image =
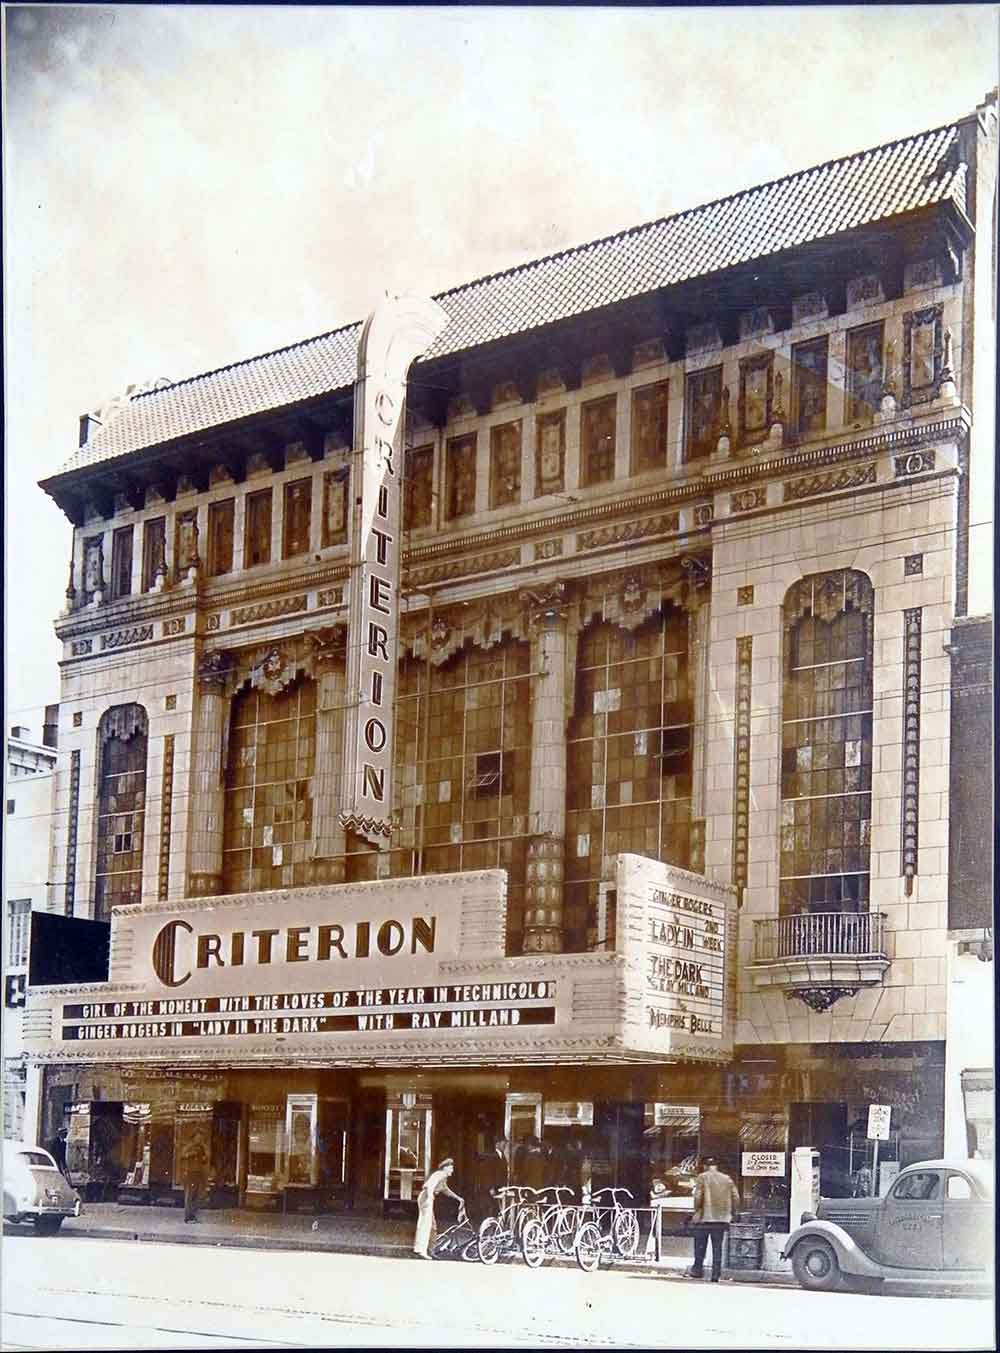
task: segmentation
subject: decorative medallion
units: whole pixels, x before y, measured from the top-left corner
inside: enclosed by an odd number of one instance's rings
[[[935,470],[936,464],[936,458],[934,449],[927,449],[896,456],[893,458],[895,478],[914,476]]]
[[[766,489],[762,486],[756,486],[732,494],[730,501],[731,512],[736,513],[749,511],[766,506]]]
[[[713,520],[714,510],[712,504],[700,504],[695,507],[693,511],[693,521],[695,527],[703,527],[711,524]]]
[[[813,987],[798,987],[787,990],[785,994],[787,999],[799,999],[817,1013],[821,1013],[827,1010],[840,999],[856,995],[859,987],[825,986],[815,986]]]
[[[754,600],[754,586],[751,584],[737,587],[737,605],[740,606],[752,605]]]
[[[183,634],[185,632],[186,622],[185,617],[181,616],[163,622],[162,628],[164,637],[169,637]]]
[[[77,657],[91,654],[93,650],[93,639],[86,639],[73,641],[71,647],[72,656]]]
[[[911,576],[922,575],[923,571],[923,555],[919,553],[904,556],[904,576]]]
[[[553,558],[563,555],[563,538],[554,538],[534,543],[534,560],[539,561]]]

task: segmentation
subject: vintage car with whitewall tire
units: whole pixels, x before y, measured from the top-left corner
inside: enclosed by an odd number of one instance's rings
[[[31,1223],[38,1234],[55,1234],[66,1216],[80,1216],[81,1204],[80,1196],[60,1171],[50,1153],[38,1146],[27,1143],[3,1140],[3,1218],[6,1223]]]
[[[816,1213],[804,1212],[784,1247],[783,1257],[790,1260],[796,1280],[806,1289],[824,1291],[860,1283],[896,1283],[954,1288],[983,1286],[993,1280],[994,1171],[992,1161],[958,1161],[931,1160],[910,1165],[901,1171],[884,1197],[820,1199]]]

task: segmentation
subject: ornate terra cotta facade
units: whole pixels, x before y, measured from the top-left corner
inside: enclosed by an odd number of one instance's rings
[[[975,418],[976,391],[993,380],[990,323],[975,323],[989,273],[996,111],[990,101],[967,120],[850,159],[854,189],[842,195],[844,165],[831,165],[443,294],[447,326],[412,367],[405,416],[392,831],[373,845],[344,811],[345,721],[351,717],[349,605],[356,325],[117,404],[45,486],[75,525],[67,607],[56,623],[64,653],[51,909],[100,917],[98,826],[141,858],[139,896],[114,914],[111,986],[100,993],[32,992],[30,1003],[40,1132],[67,1116],[92,1179],[101,1132],[115,1142],[101,1188],[167,1188],[188,1102],[209,1107],[227,1188],[248,1201],[301,1181],[291,1142],[311,1113],[309,1179],[405,1204],[432,1148],[456,1154],[467,1176],[490,1133],[584,1143],[596,1174],[642,1191],[710,1148],[739,1175],[742,1149],[821,1148],[826,1189],[844,1191],[868,1147],[859,1125],[871,1100],[894,1108],[887,1161],[937,1154],[943,1123],[949,820],[949,662],[942,646],[968,605],[969,468],[993,450]],[[113,1008],[154,999],[128,938],[170,916],[212,936],[204,955],[228,985],[190,986],[213,999],[274,993],[215,920],[245,912],[241,933],[280,931],[283,997],[341,990],[307,975],[308,927],[366,923],[384,891],[410,905],[451,878],[448,912],[467,939],[414,972],[414,989],[525,981],[556,992],[552,1027],[480,1028],[451,1042],[421,1024],[366,1040],[319,1028],[310,1036],[64,1035],[64,1028],[148,1020]],[[633,860],[688,882],[664,888],[660,928],[636,913],[621,879]],[[104,765],[100,729],[140,707],[145,732]],[[721,1038],[680,1041],[715,979]],[[372,979],[353,975],[343,990],[396,990],[395,956],[374,951]],[[726,919],[719,931],[685,923],[681,898],[715,898]],[[782,1187],[746,1178],[746,1198],[781,1221]],[[464,880],[498,879],[485,913],[460,898]],[[464,945],[489,913],[490,953],[472,961]],[[658,989],[665,1002],[639,1039],[640,1007]],[[130,821],[109,783],[127,776]]]

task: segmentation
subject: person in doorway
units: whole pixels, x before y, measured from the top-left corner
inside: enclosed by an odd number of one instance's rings
[[[47,1145],[46,1149],[53,1158],[61,1174],[68,1179],[67,1168],[67,1149],[68,1131],[66,1127],[61,1127]]]
[[[872,1171],[866,1163],[856,1171],[853,1181],[852,1196],[856,1198],[870,1196],[872,1192]]]
[[[496,1212],[499,1207],[499,1191],[509,1183],[508,1144],[504,1138],[499,1138],[495,1141],[493,1151],[482,1159],[480,1170],[476,1209],[478,1215],[472,1219],[478,1224],[487,1216]]]
[[[197,1212],[206,1187],[208,1167],[208,1155],[200,1138],[194,1137],[183,1152],[182,1159],[182,1179],[184,1187],[184,1222],[198,1222]]]
[[[709,1156],[703,1163],[703,1170],[696,1178],[694,1190],[692,1221],[694,1236],[694,1264],[688,1275],[699,1280],[704,1277],[704,1265],[709,1239],[712,1247],[712,1282],[718,1282],[721,1276],[723,1243],[726,1232],[740,1203],[740,1197],[734,1181],[718,1168],[716,1160]]]
[[[418,1196],[418,1217],[413,1249],[414,1253],[424,1259],[430,1259],[429,1247],[433,1242],[436,1232],[434,1209],[434,1203],[437,1196],[442,1193],[458,1202],[459,1206],[459,1222],[466,1216],[464,1200],[449,1187],[448,1182],[454,1171],[454,1160],[447,1156],[427,1178]]]

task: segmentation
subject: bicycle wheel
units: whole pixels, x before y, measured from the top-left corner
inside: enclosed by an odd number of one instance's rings
[[[472,1262],[476,1262],[480,1261],[479,1240],[478,1233],[470,1239],[462,1248],[461,1257],[463,1261]]]
[[[521,1240],[521,1246],[523,1261],[531,1268],[539,1268],[544,1261],[547,1253],[547,1241],[545,1231],[540,1221],[533,1219],[527,1222],[522,1231]]]
[[[612,1228],[612,1239],[617,1254],[624,1259],[631,1259],[638,1249],[640,1234],[638,1221],[633,1211],[625,1209],[617,1212],[614,1217]]]
[[[551,1232],[554,1243],[560,1252],[567,1257],[573,1254],[576,1242],[577,1222],[574,1209],[569,1207],[561,1208],[553,1220]]]
[[[591,1272],[597,1269],[600,1263],[603,1248],[600,1230],[594,1222],[588,1222],[581,1227],[577,1235],[575,1250],[577,1262],[580,1268],[587,1272]]]
[[[477,1239],[479,1258],[484,1264],[493,1265],[498,1261],[503,1244],[504,1233],[499,1220],[493,1216],[485,1219],[481,1224]]]

